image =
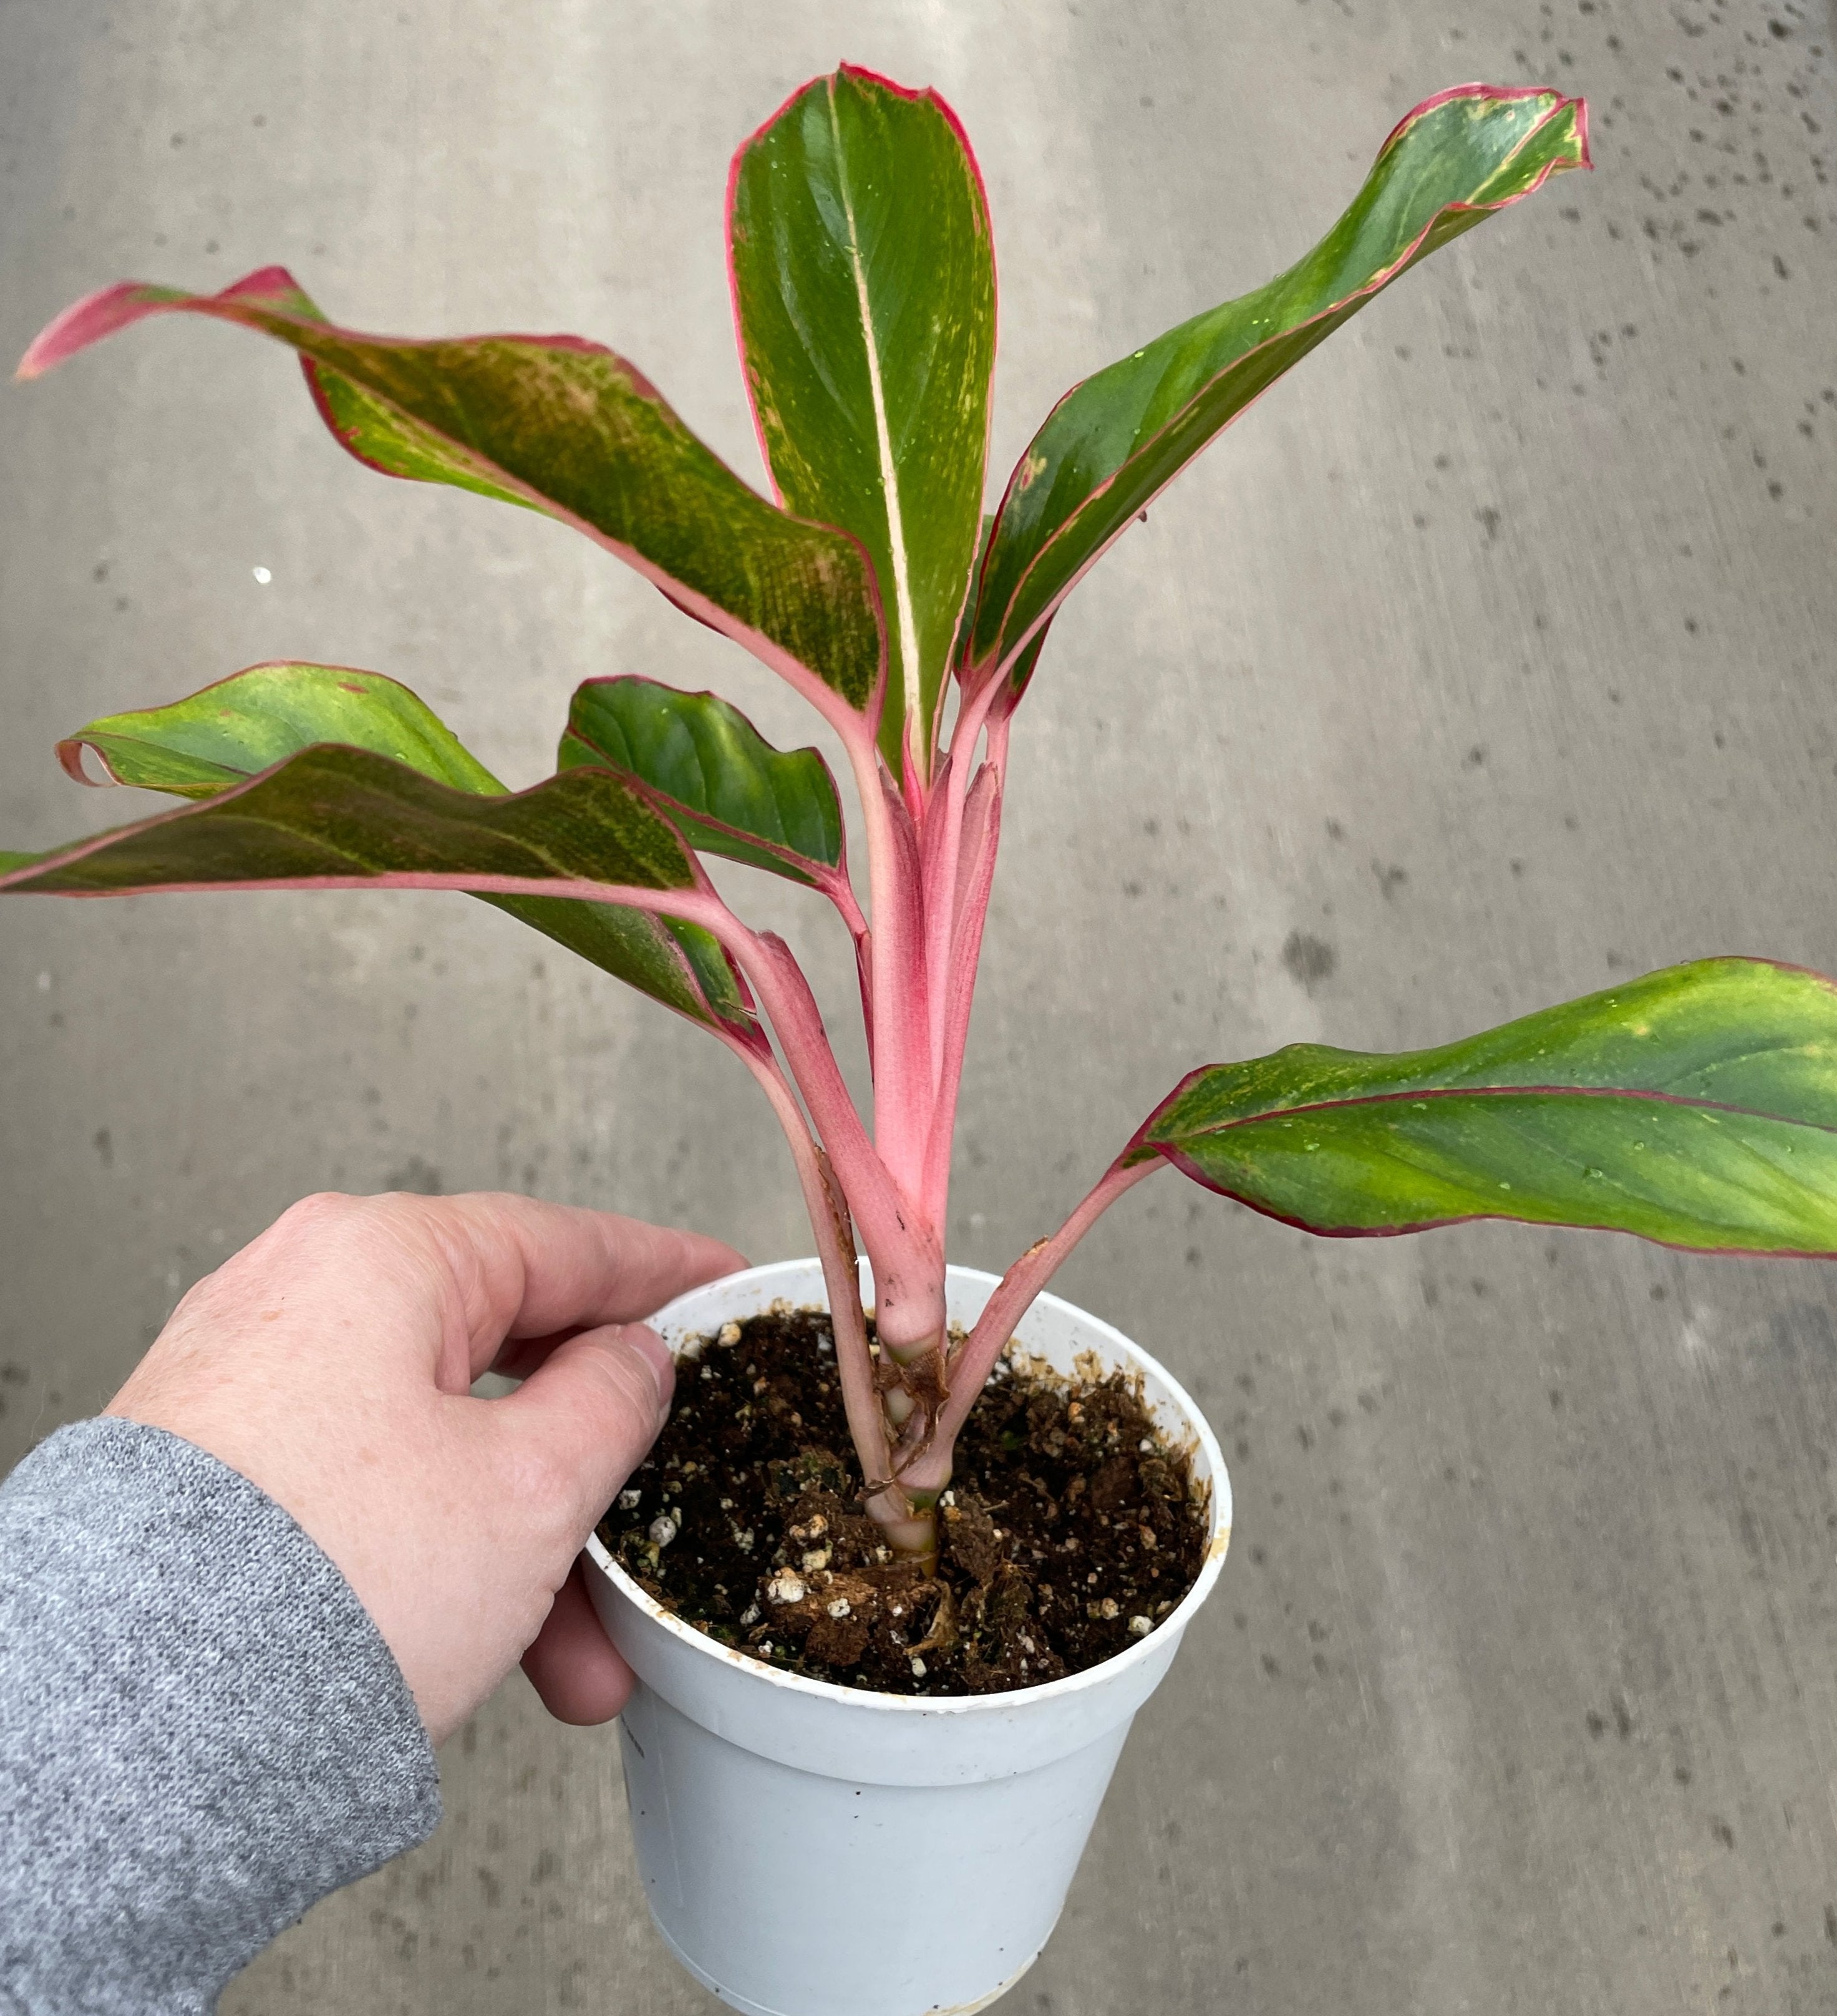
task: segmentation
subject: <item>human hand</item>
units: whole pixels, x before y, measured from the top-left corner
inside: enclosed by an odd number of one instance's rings
[[[638,1319],[690,1287],[747,1264],[718,1240],[601,1213],[482,1193],[446,1198],[308,1197],[189,1292],[106,1411],[177,1433],[247,1477],[285,1508],[340,1568],[391,1647],[436,1743],[456,1730],[519,1658],[550,1711],[563,1721],[597,1723],[618,1714],[631,1689],[630,1672],[603,1636],[575,1563],[587,1535],[661,1427],[675,1381],[668,1349]],[[475,1399],[468,1388],[488,1368],[524,1379],[512,1395]]]

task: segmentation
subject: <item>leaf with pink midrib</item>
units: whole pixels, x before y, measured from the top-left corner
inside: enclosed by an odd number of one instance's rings
[[[1211,1066],[1189,1075],[1143,1126],[1120,1166],[1161,1156],[1201,1183],[1270,1215],[1327,1236],[1379,1236],[1485,1217],[1627,1232],[1666,1244],[1708,1251],[1837,1255],[1837,987],[1819,974],[1760,960],[1720,958],[1675,967],[1432,1051],[1368,1054],[1301,1044],[1244,1064]]]
[[[337,437],[357,458],[388,474],[444,483],[543,512],[584,531],[637,569],[689,613],[743,644],[803,691],[845,735],[866,736],[878,708],[883,659],[877,588],[862,546],[846,532],[793,517],[752,491],[690,432],[644,375],[611,350],[578,337],[505,334],[426,340],[374,337],[331,325],[283,268],[267,267],[212,296],[133,283],[106,290],[61,315],[27,351],[20,375],[34,376],[104,337],[151,316],[183,311],[236,323],[290,344],[300,355],[322,413]]]
[[[510,794],[409,689],[376,674],[342,667],[277,663],[254,667],[170,705],[98,718],[59,745],[70,769],[92,750],[113,781],[199,801],[191,807],[40,855],[9,855],[0,890],[92,895],[177,887],[337,884],[369,877],[396,887],[423,871],[461,887],[467,873],[519,872],[533,878],[688,887],[696,872],[679,837],[643,795],[603,772]],[[723,952],[701,927],[614,904],[480,887],[473,892],[680,1013],[751,1032],[751,1008]],[[645,837],[642,859],[618,843],[621,833]]]
[[[1271,383],[1414,263],[1461,232],[1535,192],[1554,172],[1589,165],[1583,103],[1554,91],[1471,85],[1438,94],[1407,116],[1386,140],[1359,196],[1325,239],[1293,268],[1259,290],[1198,315],[1075,386],[1053,409],[1010,476],[980,569],[974,621],[959,647],[957,672],[969,692],[1010,672],[1079,579],[1178,473]]]

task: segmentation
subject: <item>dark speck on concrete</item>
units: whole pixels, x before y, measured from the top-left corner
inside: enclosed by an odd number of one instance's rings
[[[1834,1326],[1830,1312],[1821,1304],[1797,1301],[1773,1312],[1769,1321],[1769,1339],[1774,1351],[1788,1363],[1796,1361],[1802,1353],[1824,1365],[1837,1363],[1837,1326]]]
[[[1338,964],[1338,956],[1332,945],[1315,936],[1297,930],[1290,934],[1283,947],[1281,956],[1284,967],[1296,982],[1310,991],[1315,985],[1331,976]]]

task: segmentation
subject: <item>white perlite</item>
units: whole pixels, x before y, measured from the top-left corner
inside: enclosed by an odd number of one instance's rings
[[[806,1593],[805,1582],[796,1572],[787,1568],[778,1571],[766,1584],[766,1595],[774,1604],[785,1605],[797,1603],[803,1599]]]

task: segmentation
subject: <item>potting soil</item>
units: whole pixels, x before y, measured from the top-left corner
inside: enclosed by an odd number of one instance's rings
[[[1034,1686],[1101,1663],[1158,1625],[1195,1581],[1205,1556],[1207,1507],[1194,1487],[1188,1456],[1161,1435],[1133,1381],[1120,1373],[1067,1381],[1029,1359],[999,1366],[958,1438],[953,1484],[940,1506],[938,1565],[931,1578],[895,1559],[862,1505],[827,1313],[780,1307],[707,1339],[679,1363],[675,1409],[657,1445],[600,1525],[600,1538],[624,1568],[661,1604],[723,1643],[818,1679],[908,1695],[978,1694]]]

